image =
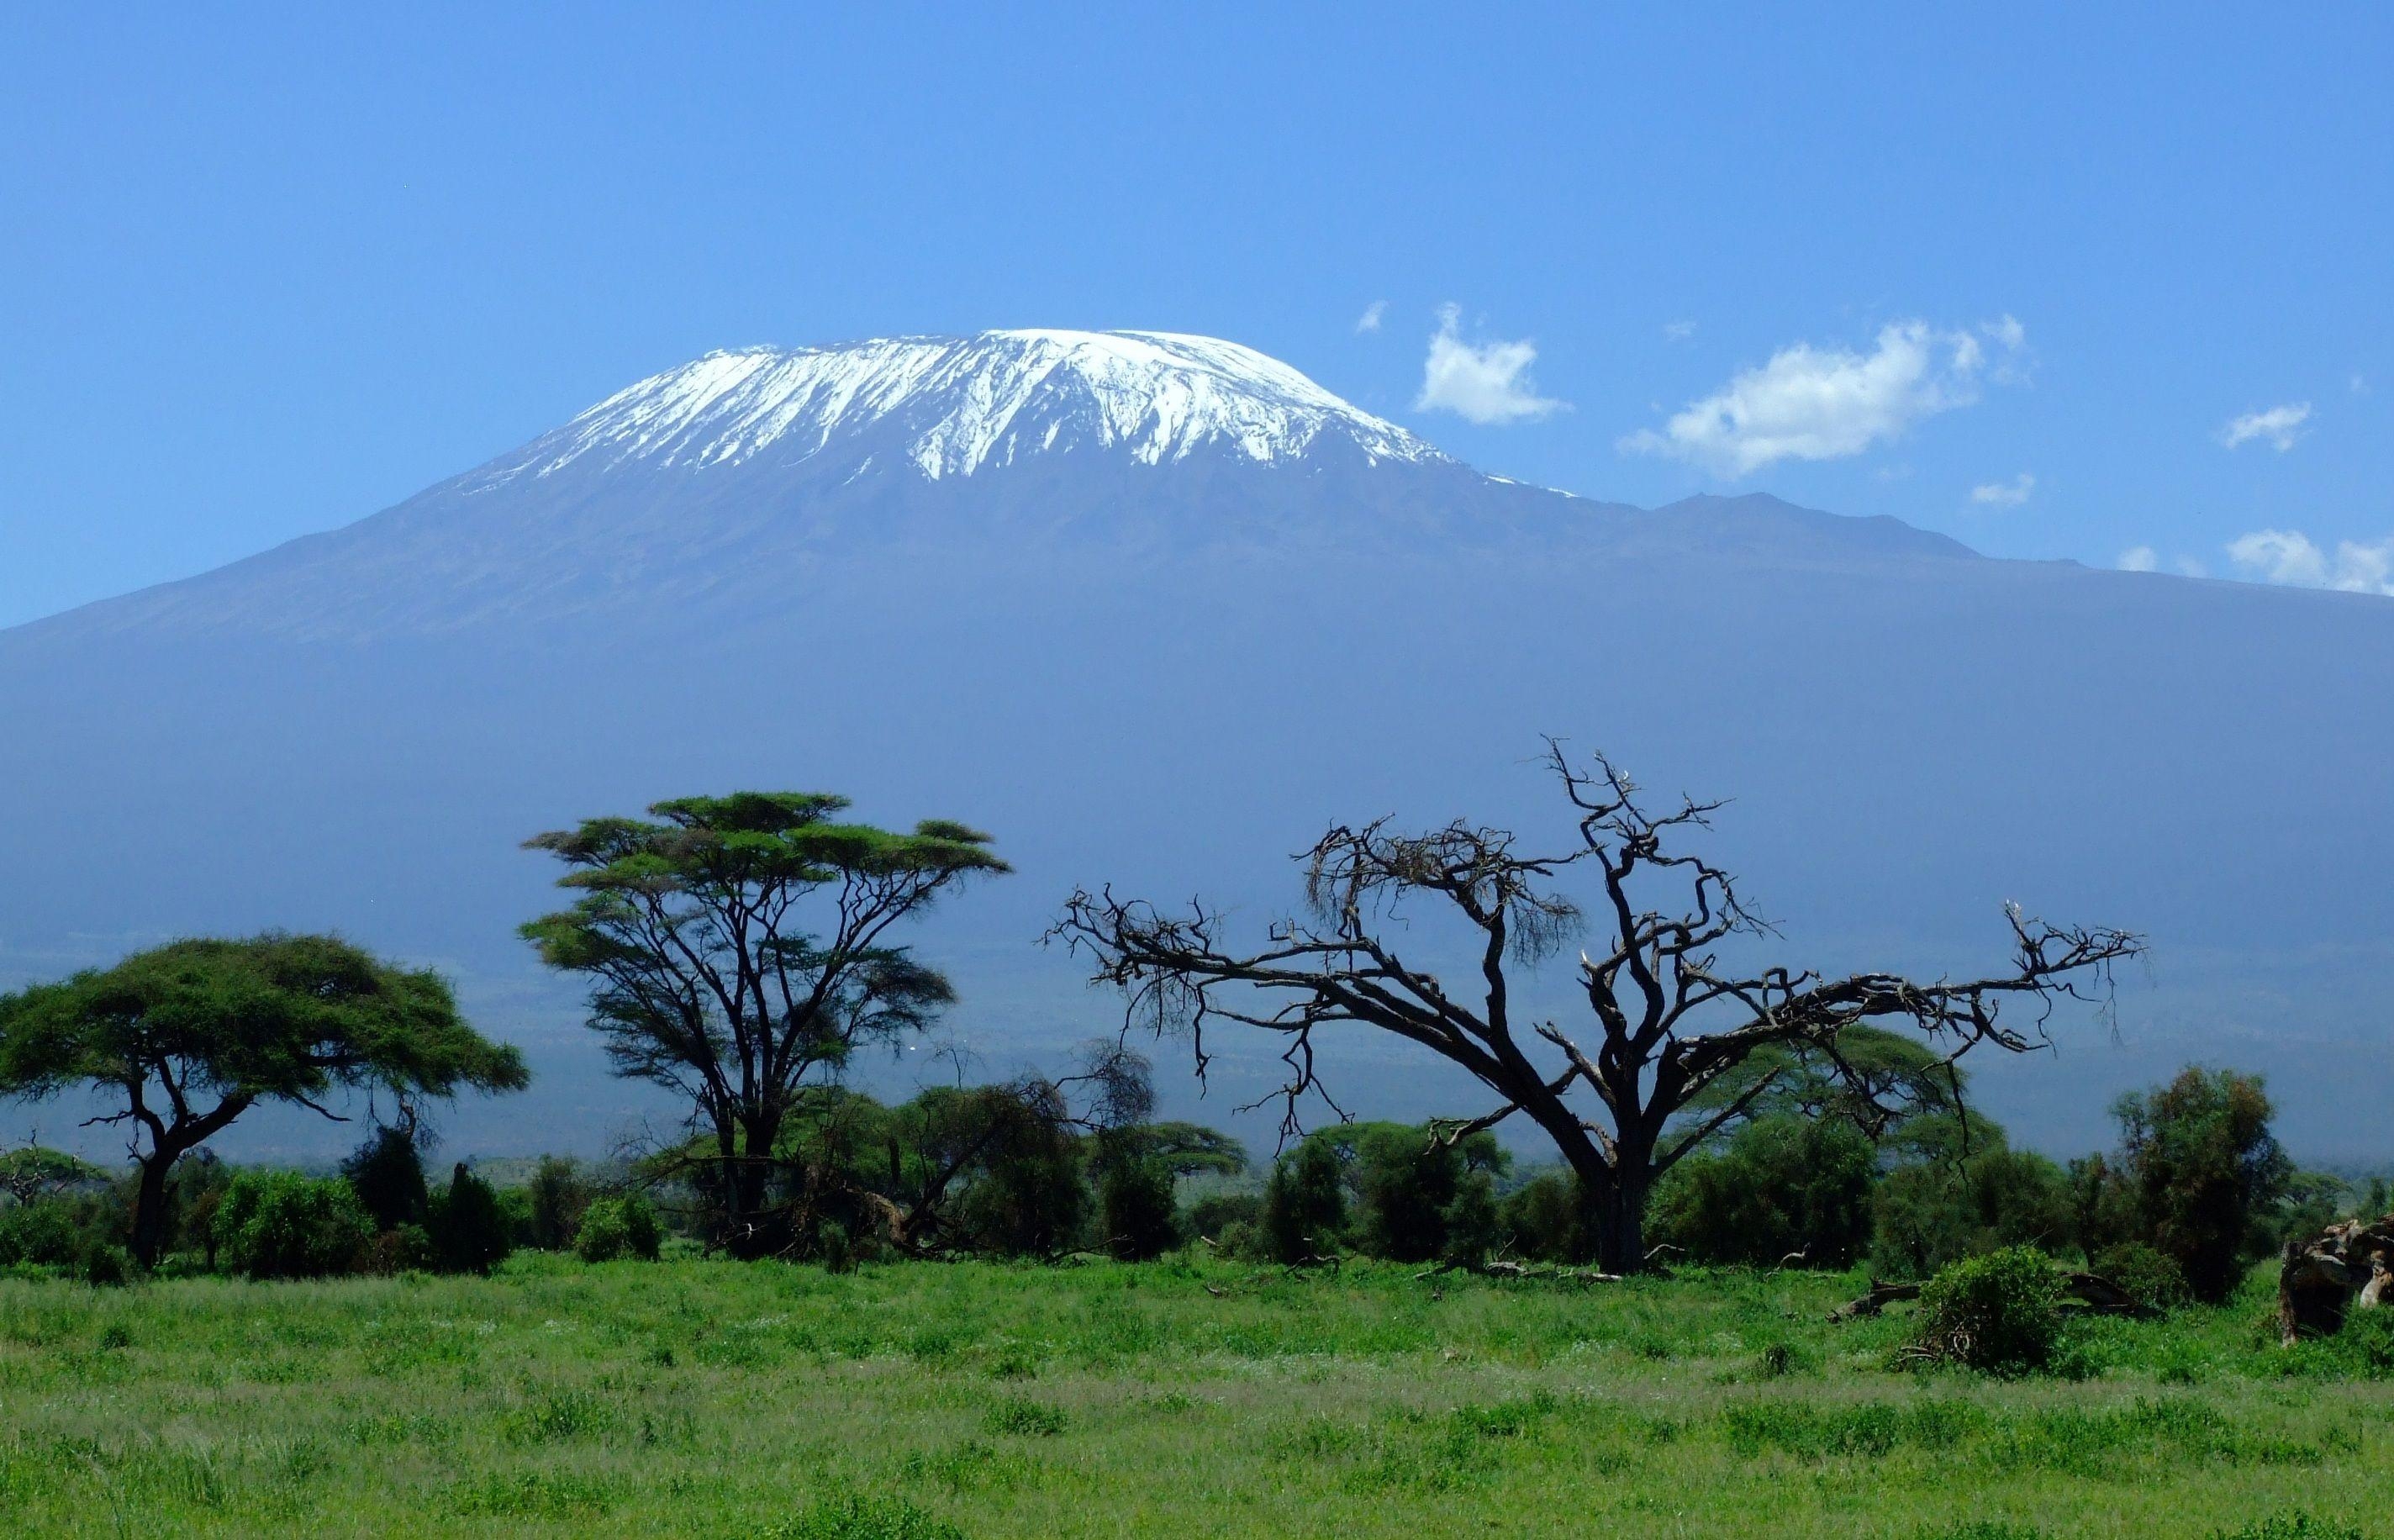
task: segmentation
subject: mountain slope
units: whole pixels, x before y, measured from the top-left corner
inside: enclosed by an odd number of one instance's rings
[[[1733,797],[1717,838],[1800,963],[1944,970],[1983,966],[2002,941],[2001,902],[2152,932],[2153,966],[2124,980],[2123,1044],[2081,1022],[2061,1037],[2067,1063],[1993,1077],[1990,1092],[2031,1137],[2091,1143],[2111,1091],[2195,1056],[2269,1067],[2300,1148],[2324,1154],[2343,1106],[2391,1068],[2394,832],[2381,804],[2394,716],[2361,705],[2394,695],[2394,603],[1985,558],[1934,534],[1747,496],[1637,510],[1485,478],[1244,349],[1147,334],[1009,333],[705,359],[632,388],[542,439],[372,518],[198,577],[0,634],[0,979],[46,973],[181,931],[325,926],[454,970],[484,1023],[531,1046],[542,1081],[520,1108],[457,1115],[468,1149],[599,1143],[638,1099],[603,1075],[565,990],[533,967],[512,927],[553,901],[548,871],[518,842],[580,816],[743,784],[838,789],[882,823],[953,815],[993,829],[1019,875],[960,898],[917,933],[964,989],[954,1024],[994,1073],[1100,1030],[1111,1007],[1033,939],[1074,882],[1225,902],[1259,925],[1296,896],[1288,858],[1335,818],[1483,819],[1543,843],[1569,833],[1531,760],[1545,731],[1609,749],[1657,789]],[[1357,1099],[1401,1113],[1477,1107],[1469,1094],[1367,1044],[1352,1050]],[[1565,1020],[1574,1002],[1560,973],[1524,992],[1529,1007]],[[1217,1083],[1234,1099],[1248,1071],[1233,1054]]]

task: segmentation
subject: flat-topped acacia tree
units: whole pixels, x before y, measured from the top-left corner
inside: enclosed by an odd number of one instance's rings
[[[484,1039],[462,1020],[449,986],[434,972],[396,967],[335,937],[275,933],[246,940],[190,939],[136,954],[112,967],[0,997],[0,1095],[38,1099],[81,1089],[119,1104],[87,1122],[127,1125],[138,1175],[129,1248],[143,1267],[154,1266],[164,1242],[167,1181],[176,1163],[260,1102],[283,1102],[337,1117],[324,1103],[343,1091],[387,1089],[405,1103],[470,1088],[501,1092],[523,1088],[529,1077],[518,1050]]]
[[[893,928],[967,877],[1010,870],[989,848],[991,836],[951,821],[924,821],[910,835],[835,820],[848,799],[822,793],[746,793],[658,802],[646,819],[599,818],[527,841],[568,864],[559,885],[581,895],[572,905],[521,928],[548,965],[590,977],[590,1026],[601,1033],[616,1074],[655,1082],[689,1099],[694,1125],[712,1134],[719,1195],[718,1240],[737,1255],[776,1251],[786,1239],[770,1211],[774,1144],[810,1087],[827,1084],[858,1047],[923,1032],[954,995],[947,980],[888,940]]]
[[[1723,966],[1721,943],[1768,937],[1725,870],[1678,848],[1720,805],[1688,801],[1663,814],[1647,811],[1633,783],[1599,755],[1583,770],[1549,743],[1549,761],[1572,809],[1576,838],[1552,854],[1526,853],[1510,833],[1457,823],[1422,835],[1393,834],[1383,823],[1331,829],[1305,857],[1308,917],[1278,921],[1257,947],[1230,946],[1222,915],[1200,905],[1184,914],[1085,889],[1072,895],[1053,934],[1095,959],[1097,979],[1125,992],[1125,1027],[1187,1032],[1203,1075],[1209,1023],[1242,1023],[1282,1038],[1288,1132],[1308,1092],[1328,1096],[1316,1074],[1317,1033],[1349,1027],[1391,1033],[1459,1065],[1498,1098],[1493,1111],[1442,1126],[1454,1140],[1520,1115],[1539,1125],[1577,1177],[1600,1266],[1626,1273],[1643,1266],[1642,1219],[1655,1180],[1779,1083],[1774,1068],[1715,1106],[1704,1094],[1765,1050],[1829,1066],[1864,1122],[1883,1122],[1906,1110],[1889,1102],[1897,1084],[1843,1057],[1840,1038],[1856,1027],[1885,1021],[1916,1029],[1948,1063],[1981,1044],[2018,1053],[2041,1044],[2050,1007],[2108,979],[2109,967],[2142,944],[2127,932],[2051,927],[2007,909],[2014,949],[2007,967],[1980,979],[1923,982],[1880,971],[1828,979],[1782,967]],[[1593,1050],[1551,1021],[1520,1020],[1512,1002],[1516,976],[1589,931],[1576,973],[1594,1026]],[[1478,978],[1459,990],[1401,954],[1386,933],[1425,900],[1464,924]],[[2031,1003],[2033,1021],[2016,1025],[2000,1018],[2006,999]],[[1584,874],[1594,890],[1585,909],[1564,885]]]

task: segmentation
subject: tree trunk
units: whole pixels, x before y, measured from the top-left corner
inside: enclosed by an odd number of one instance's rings
[[[135,1259],[144,1270],[154,1269],[162,1254],[164,1241],[169,1177],[173,1164],[182,1152],[172,1148],[154,1152],[138,1163],[139,1174],[131,1225],[131,1250]]]
[[[772,1149],[778,1135],[779,1116],[761,1116],[742,1120],[743,1146],[731,1171],[730,1247],[734,1255],[746,1260],[775,1254],[787,1244],[786,1227],[769,1212]]]
[[[1646,1270],[1646,1250],[1643,1239],[1643,1221],[1648,1193],[1642,1179],[1617,1178],[1606,1191],[1597,1196],[1590,1217],[1595,1231],[1597,1265],[1602,1271],[1627,1275]]]

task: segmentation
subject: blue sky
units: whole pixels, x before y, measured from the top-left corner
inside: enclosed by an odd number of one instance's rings
[[[980,16],[965,7],[640,7],[8,8],[0,31],[0,625],[195,571],[363,515],[523,440],[635,378],[719,346],[1017,325],[1142,327],[1223,335],[1270,352],[1491,471],[1637,503],[1755,488],[1847,513],[1892,513],[1998,554],[2111,563],[2141,547],[2158,568],[2382,588],[2394,547],[2394,10],[2336,3],[2307,7],[1844,7],[1828,21],[1769,7],[1059,7]]]

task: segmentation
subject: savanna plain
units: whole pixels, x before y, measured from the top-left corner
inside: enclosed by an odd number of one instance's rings
[[[394,1276],[273,1283],[203,1276],[102,1289],[58,1279],[0,1278],[0,1529],[16,1535],[606,1533],[917,1540],[1041,1535],[1845,1534],[2017,1540],[2032,1535],[2363,1535],[2394,1502],[2394,1336],[2369,1311],[2335,1337],[2278,1346],[2273,1268],[2261,1267],[2225,1305],[2070,1323],[2050,1373],[2016,1379],[1902,1366],[1906,1310],[1831,1324],[1830,1310],[1865,1286],[1861,1273],[1702,1270],[1616,1282],[1490,1278],[1367,1261],[1298,1271],[1186,1255],[1140,1264],[884,1263],[852,1270],[683,1257],[606,1264],[520,1252],[490,1277]]]

